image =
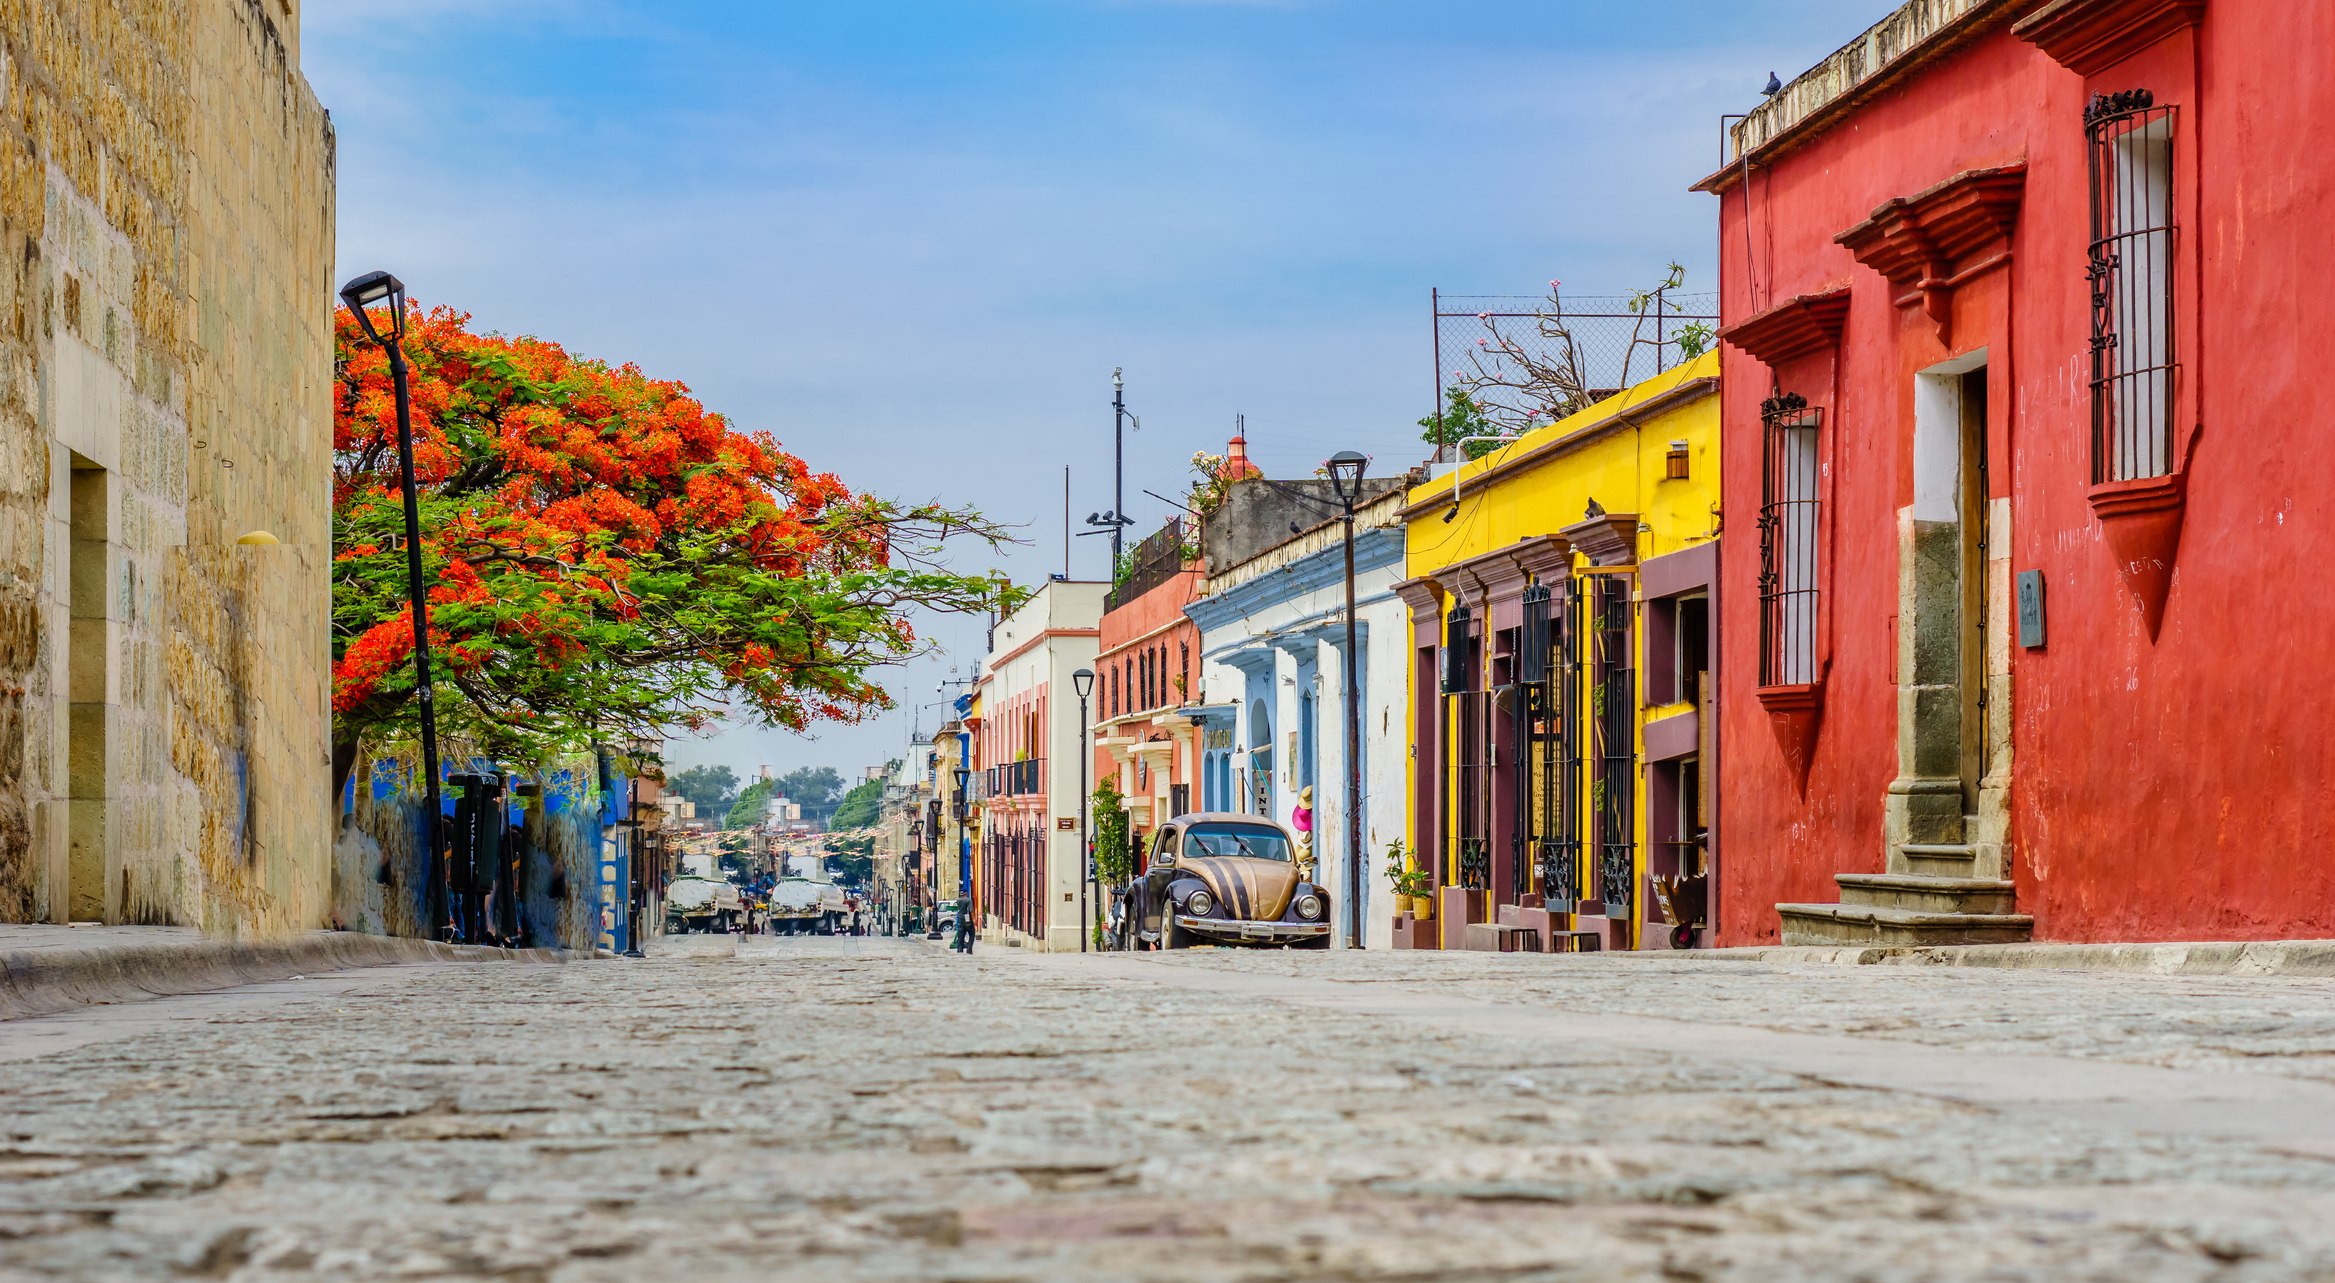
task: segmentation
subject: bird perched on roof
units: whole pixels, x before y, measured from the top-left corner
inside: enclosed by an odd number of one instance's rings
[[[1771,71],[1769,79],[1762,91],[1763,96],[1772,97],[1781,92],[1783,85],[1776,73]]]

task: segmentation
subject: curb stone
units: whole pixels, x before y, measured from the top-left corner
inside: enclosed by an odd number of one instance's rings
[[[2281,941],[2233,942],[2053,944],[2049,943],[1879,947],[1756,946],[1696,951],[1694,956],[1720,962],[1838,965],[1943,966],[2178,975],[2335,977],[2335,940],[2289,940]]]
[[[418,962],[566,962],[566,951],[554,949],[517,950],[320,930],[280,942],[250,943],[208,941],[0,950],[0,1021],[54,1014],[99,1004],[133,1002],[155,997],[204,992],[318,972]]]

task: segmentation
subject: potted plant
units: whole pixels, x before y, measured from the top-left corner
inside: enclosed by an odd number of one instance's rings
[[[1399,838],[1387,847],[1385,871],[1394,892],[1398,912],[1409,912],[1415,917],[1424,918],[1433,916],[1433,901],[1425,872],[1414,867],[1403,842]]]

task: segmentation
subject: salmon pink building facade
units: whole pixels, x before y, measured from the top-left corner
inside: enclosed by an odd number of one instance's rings
[[[2335,260],[2323,212],[2335,198],[2335,160],[2315,143],[2335,109],[2335,6],[2274,0],[1913,0],[1734,126],[1732,159],[1698,186],[1719,198],[1724,318],[1723,724],[1730,752],[1716,821],[1733,862],[1719,889],[1722,943],[2244,939],[2335,935],[2335,872],[2319,855],[2331,833],[2330,689],[2315,661],[2335,627],[2335,599],[2311,579],[2335,548],[2335,415],[2301,369]]]
[[[1111,780],[1125,800],[1134,848],[1163,820],[1196,809],[1196,723],[1188,711],[1199,704],[1199,628],[1183,613],[1198,591],[1200,576],[1183,522],[1177,519],[1141,542],[1133,549],[1131,573],[1106,596],[1090,715],[1093,726],[1093,782]]]

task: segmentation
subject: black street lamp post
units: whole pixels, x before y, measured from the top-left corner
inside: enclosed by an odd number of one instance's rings
[[[1092,932],[1089,915],[1089,887],[1096,887],[1099,902],[1098,872],[1088,836],[1088,706],[1096,675],[1092,670],[1083,668],[1072,673],[1072,682],[1080,703],[1079,720],[1079,847],[1083,863],[1080,894],[1081,904],[1081,952],[1087,951]]]
[[[387,271],[375,271],[349,281],[339,294],[369,338],[384,349],[390,362],[396,401],[417,690],[420,712],[424,783],[425,909],[424,938],[445,939],[448,914],[447,886],[443,852],[439,774],[418,496],[415,472],[407,365],[402,349],[406,298],[402,283]],[[386,300],[392,317],[386,336],[376,328],[368,307]]]
[[[944,938],[940,925],[940,903],[938,895],[939,882],[938,877],[940,831],[937,826],[931,837],[925,880],[925,899],[927,907],[927,930],[925,938],[929,941],[939,941]]]
[[[1349,449],[1332,456],[1327,465],[1334,491],[1342,506],[1345,561],[1345,637],[1344,652],[1348,793],[1348,902],[1349,945],[1357,949],[1364,948],[1362,879],[1364,875],[1360,712],[1358,698],[1356,593],[1354,562],[1354,514],[1368,460],[1364,455]]]
[[[969,783],[972,773],[969,764],[969,736],[960,733],[960,764],[953,772],[956,785],[960,877],[959,896],[957,902],[957,936],[953,948],[970,956],[973,945],[973,916],[975,908],[970,890],[971,879],[969,821],[973,813],[972,800],[969,796]]]

